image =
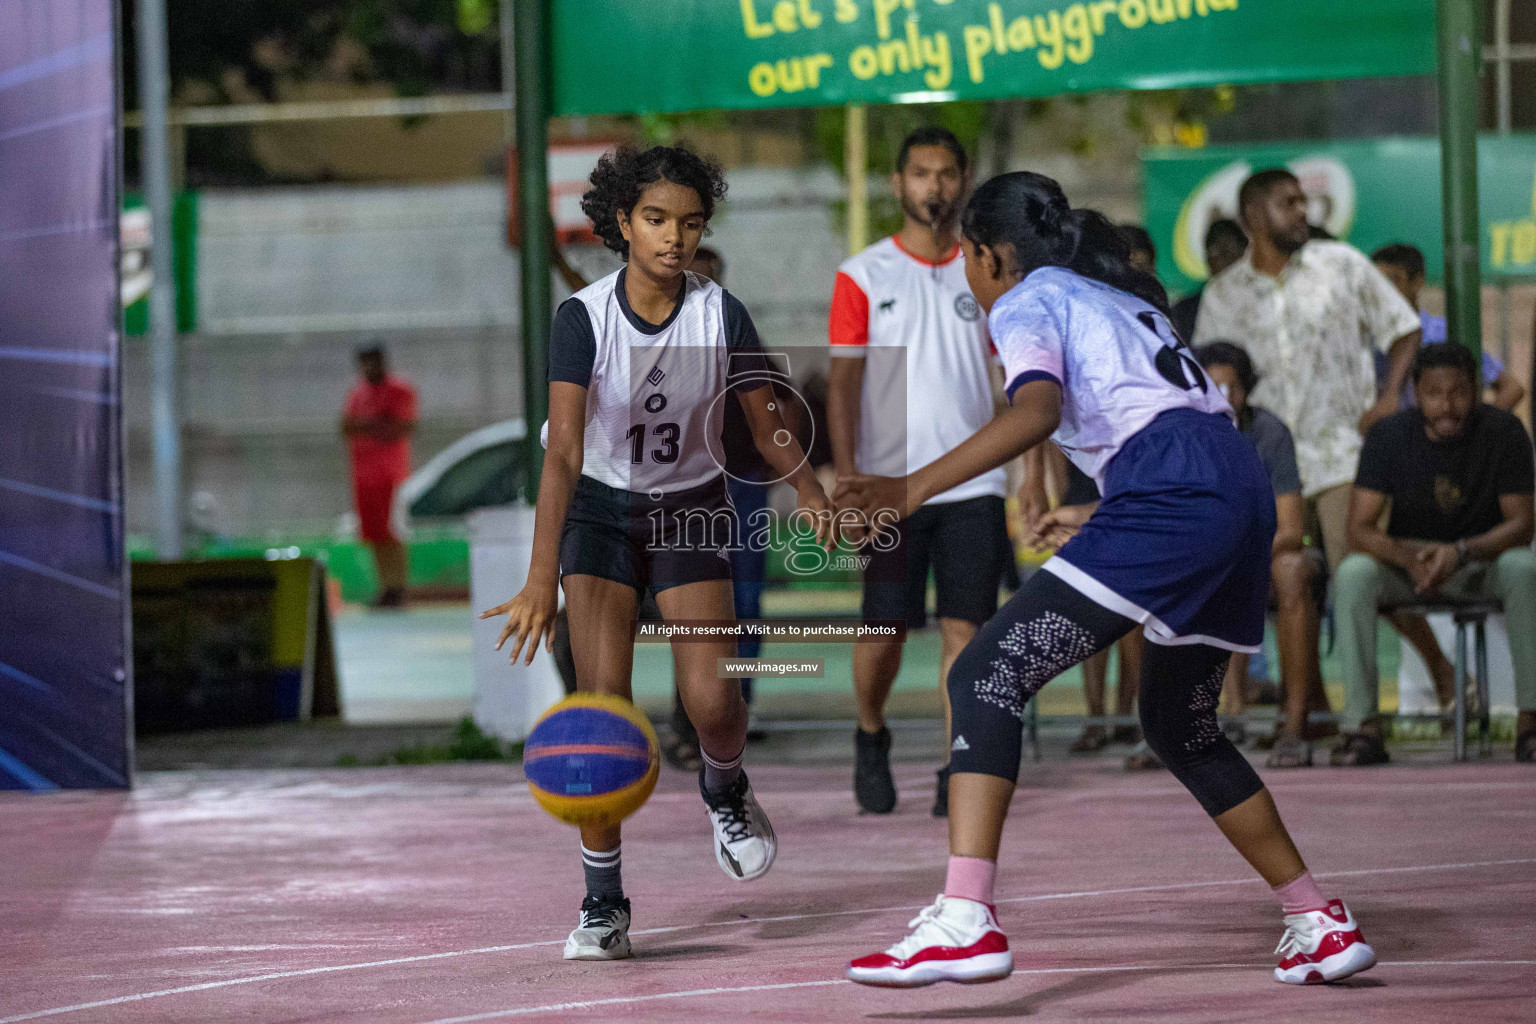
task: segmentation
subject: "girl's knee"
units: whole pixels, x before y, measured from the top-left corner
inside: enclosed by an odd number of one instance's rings
[[[738,680],[711,680],[682,689],[684,707],[701,738],[708,737],[723,740],[744,732],[747,715],[747,708]]]

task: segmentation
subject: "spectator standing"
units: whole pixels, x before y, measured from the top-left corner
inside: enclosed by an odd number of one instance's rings
[[[990,343],[983,312],[969,290],[956,226],[969,180],[967,154],[952,132],[929,126],[910,134],[900,147],[891,184],[904,212],[902,230],[844,261],[835,280],[829,324],[828,426],[838,480],[860,473],[899,476],[918,469],[949,452],[989,422],[994,412]],[[981,624],[993,616],[1008,550],[1004,504],[1006,473],[1000,467],[941,494],[867,546],[862,611],[864,620],[899,620],[916,629],[926,624],[926,594],[930,570],[935,578],[941,646],[938,686],[945,710],[945,737],[949,730],[949,706],[945,683],[950,665]],[[860,809],[877,814],[893,811],[897,796],[889,765],[890,736],[883,710],[902,661],[904,639],[859,642],[854,646],[853,671],[858,710],[854,787]],[[947,765],[938,770],[934,815],[947,815]]]
[[[355,354],[360,378],[346,399],[340,430],[349,446],[355,509],[358,516],[360,537],[373,552],[380,585],[376,606],[386,608],[403,606],[408,576],[408,558],[405,546],[392,529],[391,511],[395,490],[410,475],[411,439],[417,420],[417,397],[415,389],[404,379],[389,372],[384,345],[376,339],[361,346]]]
[[[1417,404],[1374,425],[1366,439],[1350,507],[1349,534],[1354,550],[1338,571],[1335,604],[1346,687],[1345,740],[1333,753],[1334,765],[1364,765],[1386,762],[1386,728],[1379,715],[1376,617],[1380,605],[1436,595],[1494,595],[1503,601],[1514,671],[1518,711],[1516,760],[1530,763],[1536,753],[1536,555],[1531,550],[1536,477],[1529,434],[1514,415],[1477,402],[1476,365],[1469,350],[1456,344],[1434,344],[1420,351],[1413,370]],[[1379,524],[1390,503],[1390,516],[1384,531]]]
[[[1320,538],[1331,570],[1346,556],[1349,494],[1366,428],[1394,412],[1422,333],[1416,312],[1364,254],[1344,243],[1312,239],[1306,216],[1306,197],[1294,173],[1281,169],[1259,171],[1244,182],[1239,195],[1240,220],[1251,242],[1244,258],[1210,281],[1203,291],[1195,333],[1197,344],[1226,339],[1242,342],[1260,379],[1252,400],[1278,415],[1293,434],[1310,532]],[[1386,391],[1378,400],[1373,354],[1376,349],[1389,354]]]
[[[1213,279],[1243,258],[1248,243],[1247,237],[1236,221],[1223,218],[1212,222],[1207,229],[1204,239],[1204,254],[1208,272],[1207,280]],[[1203,284],[1192,293],[1184,297],[1172,307],[1170,318],[1179,335],[1187,340],[1194,337],[1198,313],[1205,286]]]

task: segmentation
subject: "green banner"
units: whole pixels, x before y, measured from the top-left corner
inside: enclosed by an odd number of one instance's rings
[[[1036,96],[1104,89],[1164,89],[1248,82],[1404,75],[1432,72],[1435,66],[1435,0],[917,0],[551,0],[552,110],[561,115],[737,108],[814,106],[850,102],[917,102]]]
[[[131,336],[143,336],[148,330],[149,249],[154,233],[143,198],[139,193],[124,193],[120,252],[125,332]],[[197,292],[196,269],[199,201],[197,191],[186,190],[176,193],[173,203],[173,270],[176,281],[177,331],[184,333],[194,332],[197,327]]]
[[[1285,165],[1298,175],[1310,199],[1310,220],[1366,252],[1391,242],[1407,242],[1425,252],[1430,280],[1438,282],[1443,273],[1440,148],[1434,138],[1396,138],[1364,142],[1296,143],[1189,150],[1154,150],[1145,156],[1146,223],[1158,246],[1158,273],[1173,294],[1190,291],[1207,277],[1202,250],[1205,230],[1214,219],[1235,216],[1237,190],[1250,172]],[[1479,176],[1482,265],[1486,280],[1536,278],[1536,134],[1505,137],[1485,136],[1479,142]]]

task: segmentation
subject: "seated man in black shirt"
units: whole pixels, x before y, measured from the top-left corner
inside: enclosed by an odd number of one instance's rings
[[[1376,618],[1379,605],[1435,595],[1493,595],[1503,601],[1513,663],[1518,712],[1516,760],[1531,762],[1536,751],[1536,556],[1533,552],[1533,493],[1536,489],[1531,440],[1516,416],[1478,402],[1477,366],[1470,351],[1456,344],[1437,344],[1421,348],[1412,371],[1418,405],[1381,420],[1367,434],[1350,503],[1348,527],[1352,553],[1338,569],[1335,600],[1338,642],[1346,683],[1345,742],[1332,753],[1335,766],[1385,763],[1385,727],[1379,716]],[[1389,501],[1392,509],[1384,532],[1379,524]]]

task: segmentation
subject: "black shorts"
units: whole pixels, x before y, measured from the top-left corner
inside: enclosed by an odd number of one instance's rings
[[[1101,495],[1095,481],[1077,468],[1075,464],[1068,462],[1066,488],[1060,502],[1061,506],[1077,506],[1098,503],[1101,499]]]
[[[996,614],[999,587],[1007,560],[1013,557],[1007,534],[1004,499],[997,496],[986,496],[925,506],[897,525],[898,543],[886,552],[871,542],[862,551],[871,558],[864,572],[862,615],[865,620],[901,620],[914,629],[926,625],[926,590],[931,568],[937,589],[936,616],[957,619],[980,625]]]
[[[654,499],[642,493],[613,488],[583,474],[579,480],[563,526],[559,551],[560,575],[591,575],[656,593],[674,586],[703,581],[731,579],[730,549],[739,541],[740,527],[722,475],[702,485]]]

